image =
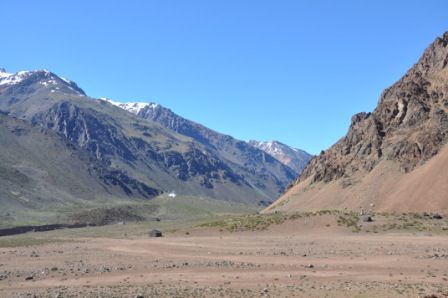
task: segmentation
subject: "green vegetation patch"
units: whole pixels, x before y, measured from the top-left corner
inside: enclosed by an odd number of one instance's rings
[[[359,224],[360,218],[358,214],[354,212],[345,212],[341,214],[340,214],[337,221],[338,225],[343,226],[345,226],[352,229],[353,232],[359,232],[360,230],[360,226]]]
[[[281,224],[288,220],[297,220],[301,218],[306,218],[316,216],[321,216],[327,214],[339,214],[341,211],[331,210],[320,210],[322,211],[310,212],[299,212],[290,214],[277,212],[270,214],[252,214],[234,217],[226,219],[204,223],[199,225],[199,227],[212,227],[218,228],[225,229],[231,232],[242,231],[255,231],[266,230],[269,226]]]

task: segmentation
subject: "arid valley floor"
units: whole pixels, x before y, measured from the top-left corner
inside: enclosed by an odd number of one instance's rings
[[[375,215],[372,222],[365,222],[354,213],[324,212],[289,215],[255,215],[224,219],[200,225],[190,223],[191,228],[177,228],[166,223],[132,223],[121,225],[25,234],[0,238],[0,297],[399,297],[448,297],[448,222],[446,218],[436,220],[430,215],[409,214]],[[165,225],[163,238],[148,238],[147,232],[151,226]]]

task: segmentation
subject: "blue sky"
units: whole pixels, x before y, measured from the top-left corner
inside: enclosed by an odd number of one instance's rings
[[[0,4],[1,43],[0,50],[0,66],[13,71],[45,68],[75,81],[92,97],[107,97],[121,101],[153,101],[161,103],[181,115],[219,131],[241,139],[278,140],[314,153],[327,148],[346,133],[351,117],[354,113],[374,110],[382,90],[401,77],[417,60],[428,44],[448,29],[448,1],[380,1],[297,1],[226,0],[218,1],[172,0],[156,1],[24,1],[2,0]]]

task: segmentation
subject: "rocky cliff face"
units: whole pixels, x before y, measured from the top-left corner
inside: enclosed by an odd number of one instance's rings
[[[273,204],[263,212],[332,209],[390,212],[420,212],[424,211],[448,213],[448,190],[447,185],[448,173],[445,169],[448,165],[448,93],[448,32],[430,45],[416,64],[397,82],[382,93],[377,108],[371,113],[359,113],[352,117],[348,133],[330,148],[314,158],[307,166],[298,180]]]
[[[299,182],[311,177],[314,182],[322,181],[327,182],[349,176],[357,172],[370,172],[383,159],[392,160],[398,162],[403,172],[408,172],[419,166],[438,153],[440,149],[446,142],[448,138],[448,33],[445,33],[426,49],[419,61],[408,71],[404,77],[382,93],[378,106],[372,113],[360,113],[353,116],[349,130],[346,136],[329,149],[313,159],[300,178]]]

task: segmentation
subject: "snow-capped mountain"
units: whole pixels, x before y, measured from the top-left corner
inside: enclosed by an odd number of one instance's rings
[[[100,99],[108,102],[114,105],[130,112],[134,114],[138,115],[146,109],[153,109],[157,108],[160,104],[154,103],[135,102],[123,103],[114,101],[108,98],[100,98]]]
[[[177,196],[190,196],[242,203],[252,206],[269,204],[284,191],[285,187],[296,178],[295,172],[270,155],[246,143],[215,131],[177,115],[169,109],[155,103],[120,103],[106,99],[101,100],[87,96],[75,83],[46,70],[23,71],[15,73],[7,72],[2,69],[0,73],[0,113],[5,120],[0,119],[0,139],[12,145],[19,141],[23,143],[23,147],[0,149],[0,168],[5,167],[15,176],[15,165],[9,162],[11,153],[25,170],[23,180],[5,181],[0,178],[0,204],[3,208],[8,200],[11,204],[11,210],[15,210],[15,189],[21,189],[35,205],[22,208],[33,208],[40,205],[40,198],[48,198],[48,204],[54,203],[67,204],[76,203],[79,199],[94,202],[107,198],[114,201],[149,199],[159,194],[174,191]],[[79,171],[69,171],[71,165],[79,166]],[[40,154],[36,155],[30,153],[35,146]],[[35,188],[43,183],[52,184],[42,188]],[[85,177],[91,177],[91,184],[84,181]],[[47,144],[45,135],[52,136]],[[30,183],[23,186],[24,179]],[[13,119],[20,119],[20,124]]]
[[[39,85],[50,89],[50,93],[56,93],[54,92],[65,93],[75,93],[79,95],[86,96],[85,92],[74,82],[59,76],[47,70],[20,71],[16,73],[8,73],[4,68],[0,68],[0,88],[4,89],[17,86],[24,85],[29,85],[35,82],[37,82]]]
[[[301,173],[313,156],[306,152],[302,150],[295,148],[289,146],[280,142],[276,141],[260,141],[250,140],[248,143],[255,147],[256,147],[271,155],[281,162],[294,170],[299,174]]]
[[[23,212],[21,219],[38,210],[44,210],[43,206],[78,206],[87,202],[94,204],[104,203],[106,197],[111,203],[132,200],[150,199],[159,194],[170,192],[175,194],[244,204],[266,206],[279,196],[297,176],[296,172],[269,154],[245,142],[215,131],[178,115],[169,109],[154,103],[121,103],[106,99],[96,99],[88,96],[75,83],[46,70],[25,71],[10,73],[0,69],[0,139],[4,141],[0,153],[0,169],[6,169],[7,175],[0,180],[0,206],[9,212]],[[27,201],[26,205],[17,205],[16,195],[18,188]]]

